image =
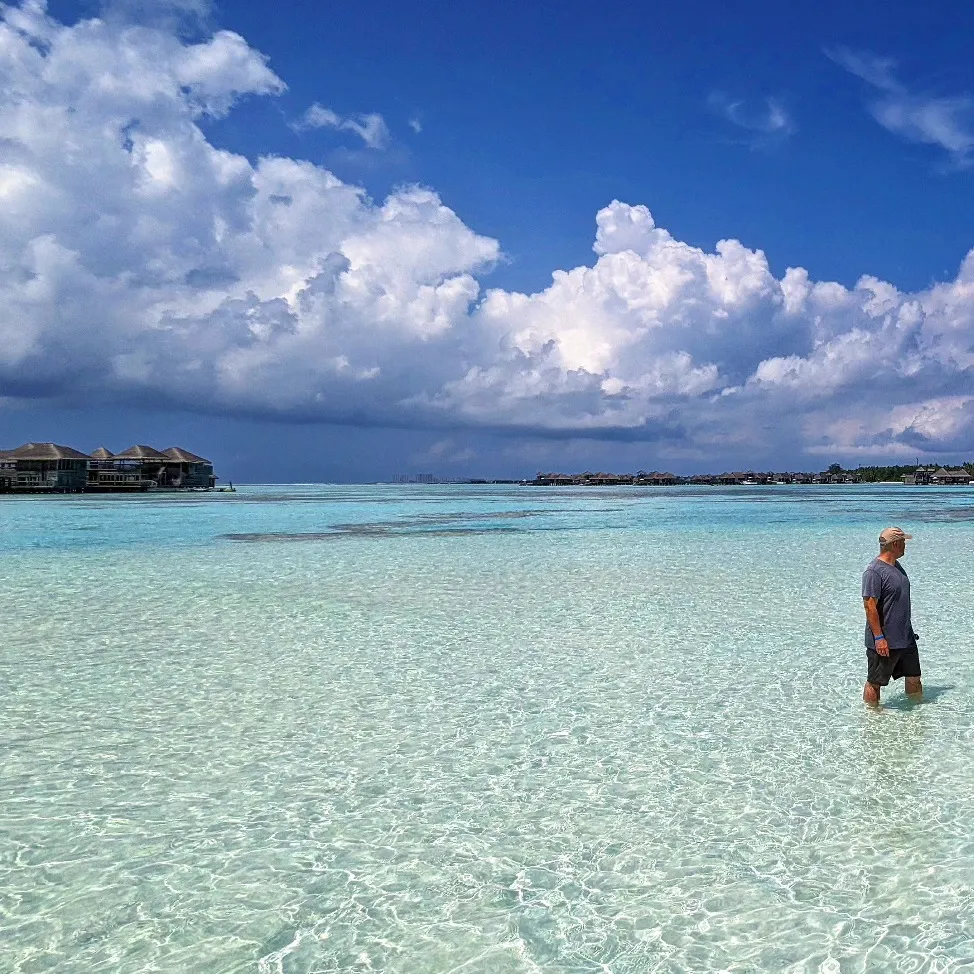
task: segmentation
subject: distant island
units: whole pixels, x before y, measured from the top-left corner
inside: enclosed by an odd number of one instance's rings
[[[115,455],[102,446],[88,454],[59,444],[30,442],[14,449],[0,451],[0,493],[128,493],[152,490],[214,490],[217,481],[212,462],[180,447],[173,447],[160,451],[145,445],[135,445]]]

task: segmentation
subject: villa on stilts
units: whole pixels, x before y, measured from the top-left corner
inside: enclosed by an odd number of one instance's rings
[[[30,442],[14,449],[0,450],[0,493],[117,493],[150,491],[227,490],[233,488],[216,488],[217,478],[211,461],[180,447],[171,447],[162,451],[146,445],[136,445],[115,454],[102,445],[88,454],[60,444]]]

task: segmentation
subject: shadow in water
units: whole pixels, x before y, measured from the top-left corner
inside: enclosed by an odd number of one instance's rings
[[[918,701],[906,695],[902,690],[898,694],[894,689],[893,693],[887,688],[888,697],[884,694],[881,705],[886,710],[909,710],[935,702],[945,694],[954,689],[956,685],[933,685],[923,684],[923,696]]]

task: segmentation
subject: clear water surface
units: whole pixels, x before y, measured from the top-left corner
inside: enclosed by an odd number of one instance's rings
[[[974,490],[847,487],[540,489],[516,487],[290,487],[243,487],[238,494],[0,499],[0,971],[107,972],[455,972],[960,971],[974,968],[974,666],[971,658]],[[860,703],[864,665],[859,577],[885,524],[900,524],[915,534],[904,563],[911,573],[927,700],[909,704],[899,683],[875,712]]]

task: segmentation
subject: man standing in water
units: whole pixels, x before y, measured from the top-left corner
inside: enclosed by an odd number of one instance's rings
[[[905,678],[905,690],[908,695],[919,697],[922,693],[921,672],[915,633],[911,621],[910,580],[898,560],[905,554],[906,542],[913,537],[897,527],[888,527],[881,532],[879,537],[880,553],[865,570],[862,577],[862,594],[866,617],[865,642],[867,654],[867,679],[863,693],[864,702],[879,704],[881,689],[892,679]]]

